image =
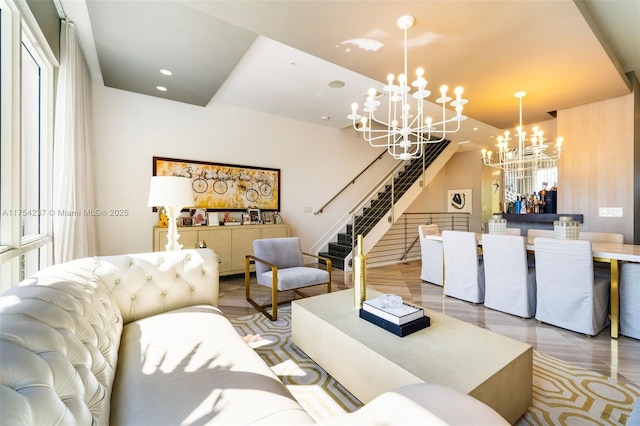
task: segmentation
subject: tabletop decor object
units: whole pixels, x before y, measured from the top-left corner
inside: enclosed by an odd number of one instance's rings
[[[403,325],[407,323],[420,318],[424,316],[424,311],[421,307],[412,305],[403,301],[400,296],[392,294],[384,294],[384,295],[374,299],[363,301],[362,309],[390,322],[399,325]]]
[[[489,234],[504,235],[506,231],[507,224],[507,220],[503,218],[501,214],[494,214],[488,222]]]
[[[554,221],[554,233],[556,239],[570,239],[575,240],[579,239],[579,222],[575,221],[572,216],[560,216],[558,221]]]
[[[354,257],[354,304],[355,308],[360,309],[362,308],[363,302],[366,298],[366,258],[363,252],[363,235],[358,235],[357,240],[356,253]]]

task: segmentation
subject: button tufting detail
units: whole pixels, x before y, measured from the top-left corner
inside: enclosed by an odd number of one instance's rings
[[[114,283],[117,285],[120,283],[120,279],[116,279]]]
[[[163,290],[162,293],[162,295],[167,295],[167,291],[165,290]]]

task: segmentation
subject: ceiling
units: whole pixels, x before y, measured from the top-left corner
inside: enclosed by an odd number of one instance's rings
[[[348,116],[352,102],[362,103],[369,87],[381,88],[388,73],[401,74],[403,57],[403,31],[395,24],[400,15],[414,15],[416,24],[408,30],[410,76],[417,67],[424,67],[433,103],[441,85],[464,86],[466,122],[453,141],[471,141],[465,149],[491,145],[488,137],[517,124],[519,112],[515,93],[525,89],[523,120],[525,124],[550,119],[555,111],[631,93],[627,73],[634,70],[640,77],[640,2],[631,0],[613,1],[530,0],[518,1],[479,0],[383,1],[332,1],[144,0],[59,0],[65,15],[75,22],[94,80],[106,86],[206,107],[214,101],[336,128],[349,126]],[[337,80],[345,83],[343,88],[331,88],[328,83]],[[442,109],[430,103],[433,116],[442,115]],[[173,76],[161,75],[160,69],[172,70]],[[168,88],[164,93],[155,89],[158,85]]]

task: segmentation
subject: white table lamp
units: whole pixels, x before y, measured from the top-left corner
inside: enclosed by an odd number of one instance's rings
[[[179,250],[183,247],[178,243],[179,235],[177,229],[176,221],[183,207],[190,207],[194,205],[191,179],[183,177],[169,176],[152,176],[150,184],[148,206],[155,207],[164,207],[168,218],[168,226],[167,243],[165,247],[167,251],[175,250]]]

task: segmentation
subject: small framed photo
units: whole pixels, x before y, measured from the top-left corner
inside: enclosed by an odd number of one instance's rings
[[[189,227],[193,226],[193,217],[189,216],[184,216],[180,217],[180,226],[187,227]]]
[[[249,208],[248,210],[248,214],[250,218],[250,223],[253,224],[259,224],[261,221],[260,209],[254,208]]]
[[[207,221],[207,214],[206,209],[199,208],[201,209],[192,209],[193,226],[204,225],[206,225]]]
[[[274,222],[274,216],[273,212],[267,211],[269,212],[264,212],[262,213],[263,223],[266,224],[273,224]]]

